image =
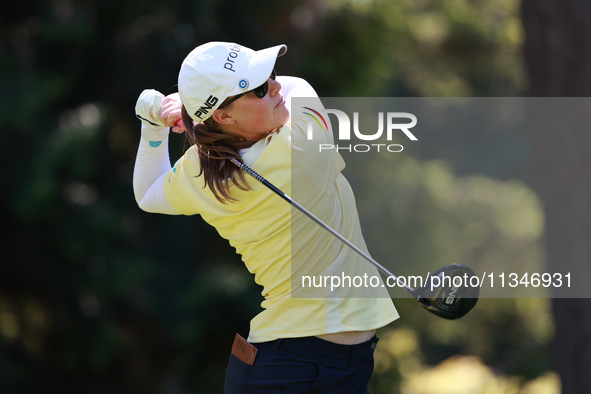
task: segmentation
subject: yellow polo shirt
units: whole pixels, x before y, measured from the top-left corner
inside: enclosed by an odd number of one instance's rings
[[[192,146],[168,173],[164,181],[165,194],[171,205],[182,214],[189,215],[200,214],[206,222],[215,227],[221,236],[229,241],[263,290],[262,311],[252,319],[248,341],[253,343],[270,341],[278,338],[301,337],[348,331],[363,331],[379,328],[398,318],[398,314],[381,279],[378,286],[368,284],[367,277],[380,277],[377,269],[344,244],[263,185],[247,176],[251,190],[244,191],[231,186],[231,195],[238,201],[225,204],[220,203],[197,175],[200,169],[196,146]],[[244,162],[281,190],[295,199],[323,221],[363,250],[367,251],[362,235],[352,190],[341,172],[345,164],[338,152],[318,152],[318,143],[332,141],[332,134],[315,126],[313,141],[306,138],[308,119],[292,113],[291,123],[254,144],[243,156]],[[336,281],[338,277],[344,286],[335,288]],[[363,277],[366,282],[359,286]]]

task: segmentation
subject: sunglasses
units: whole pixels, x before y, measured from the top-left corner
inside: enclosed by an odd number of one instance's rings
[[[262,99],[268,92],[268,80],[261,85],[251,90],[257,97]],[[218,108],[223,108],[229,105],[233,102],[250,92],[248,91],[243,93],[239,94],[227,99],[225,103],[224,103]],[[275,69],[273,69],[270,78],[275,80],[277,75]]]

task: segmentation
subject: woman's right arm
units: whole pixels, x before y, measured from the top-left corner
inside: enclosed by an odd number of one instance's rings
[[[166,199],[163,185],[164,179],[171,167],[168,149],[168,140],[169,128],[174,125],[180,118],[180,100],[173,95],[165,98],[158,92],[151,90],[145,90],[140,96],[136,105],[136,115],[142,121],[141,136],[133,173],[133,189],[138,206],[146,212],[176,215],[180,214]],[[182,132],[178,126],[174,126],[173,131]]]

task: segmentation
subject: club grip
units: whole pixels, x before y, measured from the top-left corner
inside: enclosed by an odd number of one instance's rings
[[[234,158],[230,160],[232,161],[231,162],[240,168],[258,181],[264,184],[264,178],[257,173],[248,166],[238,161],[238,160]]]

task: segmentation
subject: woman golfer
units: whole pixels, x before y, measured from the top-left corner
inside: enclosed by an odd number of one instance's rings
[[[139,205],[144,211],[168,214],[199,215],[229,241],[263,290],[262,311],[252,319],[247,340],[236,336],[225,375],[225,393],[365,393],[373,368],[373,354],[377,341],[375,330],[399,318],[385,287],[375,285],[376,269],[329,233],[300,213],[292,212],[291,207],[266,187],[245,177],[241,170],[229,160],[234,158],[246,164],[289,195],[298,194],[298,202],[356,245],[365,250],[352,190],[342,173],[344,162],[335,150],[319,150],[319,143],[334,144],[330,124],[313,120],[309,113],[323,114],[324,109],[314,89],[301,78],[275,76],[276,59],[287,51],[284,44],[258,51],[233,43],[212,42],[195,48],[182,63],[178,81],[179,93],[165,97],[154,90],[144,90],[137,101],[136,114],[142,121],[141,137],[134,173],[134,192]],[[171,169],[168,151],[168,135],[170,128],[174,132],[187,132],[192,145]],[[371,286],[359,280],[367,276],[374,278]],[[296,98],[306,98],[303,104],[295,104]]]

